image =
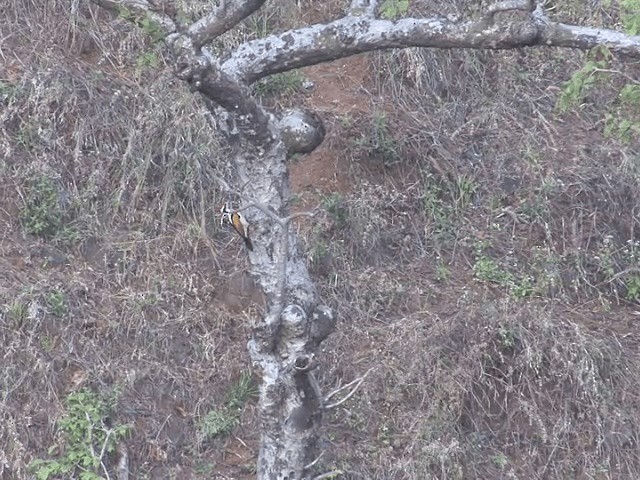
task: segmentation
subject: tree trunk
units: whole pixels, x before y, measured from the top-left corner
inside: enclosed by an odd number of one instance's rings
[[[376,19],[377,0],[353,0],[346,16],[326,25],[314,25],[247,42],[227,54],[223,63],[203,47],[264,5],[265,0],[216,1],[211,13],[191,25],[184,25],[182,20],[157,12],[147,0],[91,0],[97,4],[113,10],[128,9],[134,19],[143,16],[166,34],[166,41],[174,56],[176,75],[203,96],[231,147],[231,162],[235,170],[237,190],[230,188],[222,178],[221,183],[236,200],[249,223],[253,250],[248,252],[251,273],[264,291],[266,302],[264,317],[256,320],[248,347],[255,366],[261,370],[262,381],[259,405],[262,422],[262,434],[257,472],[258,480],[298,480],[309,476],[309,467],[314,463],[322,414],[327,408],[312,373],[318,346],[333,330],[335,323],[331,310],[320,305],[297,240],[288,225],[296,217],[288,215],[289,188],[287,154],[311,152],[323,140],[324,128],[316,116],[296,111],[285,112],[280,119],[265,110],[251,94],[247,85],[267,75],[378,49],[414,47],[506,49],[528,46],[555,46],[586,49],[602,44],[614,52],[640,58],[640,38],[609,30],[568,25],[549,21],[542,7],[532,0],[503,0],[488,6],[477,19],[466,21],[450,17],[411,18],[392,21]],[[515,12],[515,19],[501,21],[502,12]]]

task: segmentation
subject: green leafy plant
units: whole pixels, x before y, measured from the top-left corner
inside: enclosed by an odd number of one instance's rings
[[[150,69],[156,70],[160,64],[160,59],[156,53],[152,51],[144,53],[137,58],[136,65],[136,69],[138,74],[145,70]]]
[[[486,254],[486,250],[490,247],[488,241],[480,241],[475,246],[475,261],[473,268],[474,276],[479,280],[492,283],[504,284],[512,279],[509,273],[502,269],[500,265]]]
[[[63,225],[59,231],[55,234],[54,241],[57,243],[68,246],[75,244],[79,241],[81,237],[81,233],[74,227],[69,225]]]
[[[337,227],[341,228],[347,225],[348,221],[348,211],[343,198],[340,194],[334,193],[323,198],[322,205],[333,219]]]
[[[503,469],[508,465],[508,459],[503,453],[499,453],[499,454],[493,456],[491,460],[493,464],[497,466],[498,468]]]
[[[451,274],[450,270],[447,267],[442,261],[439,261],[436,266],[436,279],[440,282],[447,282]]]
[[[232,386],[228,393],[227,407],[237,410],[241,410],[249,399],[256,396],[258,393],[257,387],[253,383],[251,375],[249,372],[243,372],[236,384]]]
[[[35,148],[39,141],[38,128],[36,124],[30,119],[28,120],[23,120],[16,135],[16,143],[22,147],[27,150],[31,150]]]
[[[636,301],[640,300],[640,275],[635,275],[631,277],[626,282],[627,291],[626,298],[632,301]]]
[[[634,107],[636,109],[640,107],[640,84],[627,84],[621,89],[620,94],[620,99],[625,105]]]
[[[508,272],[501,268],[499,264],[489,257],[483,254],[477,258],[473,267],[474,275],[477,278],[482,281],[500,284],[506,284],[511,280],[511,276]]]
[[[628,142],[632,140],[635,136],[640,135],[640,121],[635,121],[625,118],[620,119],[617,115],[607,114],[605,120],[604,135],[608,137],[614,137],[622,141]]]
[[[255,85],[254,90],[255,94],[261,97],[290,94],[294,93],[300,89],[304,80],[304,76],[297,70],[290,71],[274,74],[262,80]]]
[[[256,396],[258,392],[252,381],[251,376],[248,372],[243,372],[237,383],[231,387],[227,394],[227,401],[219,408],[215,408],[209,411],[200,421],[198,427],[198,436],[201,441],[211,440],[218,437],[230,434],[238,424],[244,406],[250,398]]]
[[[152,19],[149,15],[146,15],[140,20],[139,25],[142,30],[146,34],[151,38],[154,43],[156,43],[164,39],[165,35],[164,31],[161,25],[157,22]]]
[[[199,434],[203,440],[209,440],[230,434],[237,425],[239,421],[238,417],[229,412],[224,408],[219,409],[214,409],[210,411],[201,419],[199,427]]]
[[[518,298],[525,298],[531,296],[535,290],[533,282],[528,278],[526,277],[514,283],[510,287],[510,293],[513,297]]]
[[[24,321],[27,317],[28,309],[26,304],[22,301],[16,299],[9,305],[7,307],[6,311],[8,319],[10,320],[13,327],[16,328],[20,327]]]
[[[500,263],[488,256],[485,252],[487,246],[485,242],[480,242],[476,247],[476,260],[473,266],[474,275],[478,280],[499,285],[505,288],[512,297],[521,299],[529,296],[533,294],[535,289],[533,280],[527,276],[521,276],[517,273],[513,273],[507,269]]]
[[[10,101],[18,92],[18,87],[8,82],[0,80],[0,102]]]
[[[156,43],[164,39],[165,35],[164,31],[161,25],[157,22],[149,15],[138,15],[125,8],[120,8],[118,12],[119,17],[134,24],[138,27],[142,29],[144,33],[150,37],[153,43]]]
[[[629,35],[640,35],[640,0],[620,0],[621,13],[621,17],[624,28]]]
[[[194,472],[200,475],[205,475],[210,476],[215,473],[215,466],[214,464],[203,462],[205,463],[198,463],[194,465]]]
[[[61,317],[65,316],[68,310],[67,304],[67,300],[64,291],[58,289],[48,292],[45,296],[45,302],[48,308],[48,311],[53,315],[57,317]]]
[[[48,335],[41,335],[39,338],[40,344],[44,351],[48,352],[52,351],[55,345],[55,339]]]
[[[454,207],[458,213],[462,213],[470,204],[476,191],[476,184],[472,178],[463,175],[456,178],[455,182],[454,197]]]
[[[326,240],[324,237],[324,232],[320,229],[315,229],[313,234],[311,243],[308,250],[309,252],[309,258],[311,265],[315,268],[321,266],[326,258],[330,251]]]
[[[632,140],[635,136],[640,135],[640,85],[634,84],[627,84],[620,90],[619,97],[619,106],[606,115],[605,120],[604,134],[610,137],[614,137],[627,142]]]
[[[449,206],[444,203],[443,196],[443,190],[441,184],[433,179],[431,175],[428,176],[423,199],[423,205],[427,214],[439,224],[447,224]]]
[[[277,22],[278,13],[279,15],[278,9],[261,9],[247,19],[247,25],[257,38],[263,38],[272,33],[274,24]]]
[[[467,203],[468,193],[466,182],[444,182],[429,173],[425,179],[424,193],[422,199],[422,204],[429,221],[428,226],[425,230],[428,240],[433,240],[436,248],[440,245],[445,245],[457,237],[459,232],[458,228],[464,217],[464,209]]]
[[[606,75],[605,70],[611,57],[609,50],[604,47],[597,47],[592,50],[587,61],[583,67],[573,73],[571,78],[562,86],[562,93],[559,98],[556,106],[560,112],[564,112],[577,105],[584,99],[587,94],[596,84],[599,78]]]
[[[409,0],[384,0],[380,6],[380,12],[382,17],[388,19],[395,19],[406,14],[408,12],[409,4]]]
[[[381,157],[384,164],[388,166],[394,165],[400,161],[402,157],[401,151],[402,145],[393,135],[389,126],[387,118],[384,112],[375,112],[369,126],[361,136],[355,142],[355,147],[370,156],[376,156]]]
[[[63,227],[63,210],[59,201],[59,193],[53,180],[49,177],[45,175],[39,175],[29,179],[24,200],[24,205],[20,212],[20,218],[25,229],[28,233],[46,238],[50,238],[57,234]]]
[[[516,344],[517,338],[515,333],[510,329],[502,325],[498,329],[498,335],[501,344],[504,349],[512,349]]]
[[[143,294],[137,295],[134,299],[134,308],[136,312],[142,312],[148,309],[157,305],[159,301],[158,297],[155,293],[149,292]]]
[[[65,401],[66,413],[57,423],[59,442],[49,449],[49,455],[56,457],[52,459],[36,459],[31,463],[30,467],[38,480],[47,480],[52,477],[75,478],[82,480],[96,480],[105,478],[100,474],[107,471],[104,462],[107,455],[113,452],[119,439],[124,438],[129,430],[129,426],[106,427],[104,420],[108,413],[105,403],[98,394],[88,388],[69,394]]]

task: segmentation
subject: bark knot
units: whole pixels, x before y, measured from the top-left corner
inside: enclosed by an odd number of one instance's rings
[[[282,139],[287,148],[288,154],[303,153],[310,153],[321,144],[324,139],[326,132],[324,125],[319,116],[309,110],[297,109],[289,109],[284,111],[280,119],[279,124],[281,131]]]

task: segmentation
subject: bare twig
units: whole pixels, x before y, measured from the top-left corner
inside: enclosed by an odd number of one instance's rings
[[[194,46],[198,48],[216,38],[232,28],[245,18],[255,12],[264,4],[266,0],[237,0],[235,1],[227,0],[222,2],[210,14],[202,18],[189,27],[188,34],[192,39]]]
[[[349,16],[374,16],[376,10],[378,5],[378,0],[352,0],[349,9]]]
[[[255,208],[271,218],[275,222],[282,227],[285,227],[293,220],[300,217],[314,217],[321,210],[317,209],[311,211],[294,213],[286,217],[281,217],[267,206],[253,200],[244,195],[238,191],[231,188],[223,178],[217,178],[216,180],[224,191],[235,195],[249,202],[238,209],[238,211],[243,211],[251,208]]]
[[[341,470],[335,470],[333,471],[327,472],[317,476],[312,479],[313,480],[324,480],[332,478],[339,475],[343,475],[345,473]]]
[[[535,2],[532,0],[504,0],[490,5],[486,11],[487,16],[493,17],[496,13],[508,11],[513,10],[519,10],[532,12],[535,8]]]
[[[619,75],[623,77],[628,81],[637,85],[640,85],[640,81],[618,70],[610,69],[593,68],[593,72],[595,72],[610,73]]]
[[[620,272],[619,272],[606,281],[599,284],[596,286],[601,286],[603,285],[612,283],[622,277],[624,277],[630,274],[639,273],[640,273],[640,268],[634,267],[630,267]]]
[[[128,451],[126,445],[124,441],[120,441],[117,446],[117,450],[119,457],[116,468],[116,476],[117,480],[129,480]]]
[[[304,467],[305,472],[306,471],[310,469],[314,466],[321,460],[324,455],[325,452],[323,450],[318,456],[318,457]]]
[[[300,217],[307,217],[312,218],[316,216],[319,212],[320,210],[321,209],[317,208],[309,212],[300,212],[292,214],[284,218],[283,221],[288,224],[289,223],[293,220]]]
[[[147,18],[153,21],[167,35],[176,32],[177,28],[173,20],[169,16],[156,12],[151,4],[145,0],[90,0],[95,4],[112,11],[120,12],[122,10],[130,13],[135,16],[140,17]]]
[[[112,428],[103,430],[106,434],[101,450],[99,460],[104,473],[107,480],[110,480],[110,476],[103,460],[104,458],[110,437],[113,433]]]
[[[344,397],[338,401],[324,406],[324,410],[329,410],[335,408],[340,405],[344,403],[352,397],[356,392],[373,368],[372,366],[365,374],[349,383],[345,385],[334,390],[325,396],[324,401],[325,405],[332,397],[352,387],[353,386],[352,390]]]
[[[501,209],[501,213],[496,217],[499,218],[506,214],[507,215],[513,220],[515,224],[517,224],[521,223],[521,222],[516,212],[514,212],[510,207],[506,207]]]
[[[93,422],[87,411],[85,415],[87,421],[87,425],[88,431],[87,430],[88,443],[89,449],[92,457],[98,459],[103,470],[107,480],[111,480],[109,474],[103,461],[105,450],[106,452],[107,443],[113,430],[109,429],[104,430],[106,434],[99,456],[96,453],[93,442]]]
[[[88,429],[87,435],[88,437],[88,443],[90,451],[92,457],[96,458],[96,455],[95,450],[93,444],[93,440],[92,436],[93,430],[93,426],[92,421],[88,413],[88,412],[85,411],[85,416],[87,421]]]
[[[216,180],[217,182],[225,192],[235,195],[246,201],[250,202],[238,208],[238,211],[243,211],[252,208],[256,208],[268,216],[279,225],[283,226],[286,225],[286,221],[274,212],[267,206],[255,201],[238,191],[230,187],[224,179],[218,177]]]
[[[274,212],[267,206],[254,201],[239,208],[239,211],[243,211],[253,207],[259,210],[263,213],[271,218],[275,222],[282,227],[286,226],[287,222],[281,217]]]

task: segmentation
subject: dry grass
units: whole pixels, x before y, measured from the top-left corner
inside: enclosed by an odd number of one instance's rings
[[[47,449],[57,443],[56,426],[68,393],[86,386],[115,401],[114,422],[131,425],[130,456],[142,460],[131,467],[141,479],[156,466],[147,462],[172,463],[186,451],[191,453],[192,465],[212,463],[211,450],[196,449],[196,426],[200,418],[224,399],[225,392],[248,366],[244,347],[248,333],[242,315],[232,314],[215,301],[227,278],[228,262],[219,253],[230,236],[217,230],[213,213],[220,200],[214,188],[214,176],[228,174],[221,146],[198,99],[176,82],[165,65],[162,48],[122,19],[105,23],[105,12],[85,6],[50,1],[40,18],[40,7],[13,1],[1,29],[12,33],[1,48],[7,63],[0,74],[3,87],[0,139],[2,146],[3,237],[0,246],[2,261],[2,362],[3,394],[0,409],[4,427],[0,432],[0,477],[27,478],[27,464],[36,457],[47,458]],[[50,228],[46,240],[25,234],[25,228],[43,220]],[[253,415],[247,410],[244,424],[251,428]],[[42,196],[42,186],[54,195]]]
[[[608,330],[607,335],[585,329],[581,316],[564,308],[535,303],[516,304],[489,302],[469,291],[463,300],[447,299],[448,312],[426,309],[382,322],[350,321],[332,341],[330,357],[337,367],[327,376],[344,375],[370,364],[376,367],[360,399],[351,402],[331,419],[330,431],[337,432],[336,445],[353,445],[353,449],[334,460],[353,473],[353,478],[596,478],[598,471],[607,478],[635,478],[638,461],[635,447],[638,418],[634,413],[638,384],[629,373],[638,370],[638,358],[627,353],[636,344]],[[442,299],[427,303],[442,305]]]
[[[327,389],[375,367],[360,394],[327,417],[324,467],[345,469],[347,478],[390,479],[460,478],[638,478],[638,339],[632,324],[638,301],[629,294],[639,265],[637,184],[640,176],[638,143],[604,136],[604,116],[626,80],[614,74],[571,112],[559,113],[555,108],[560,86],[583,61],[582,53],[535,50],[515,52],[428,51],[411,49],[370,55],[372,111],[328,120],[331,147],[347,156],[349,191],[316,198],[328,211],[324,219],[302,231],[321,296],[339,312],[340,330],[327,341],[320,380]],[[2,396],[0,400],[0,477],[28,478],[26,465],[60,440],[55,430],[69,392],[88,386],[113,402],[112,422],[133,426],[127,443],[136,478],[208,478],[212,472],[250,479],[258,426],[250,400],[232,434],[204,441],[202,423],[211,411],[223,411],[230,391],[249,365],[245,347],[253,289],[238,272],[239,245],[213,221],[214,175],[229,176],[223,150],[201,103],[172,78],[162,48],[141,31],[84,3],[14,1],[1,21],[0,68],[0,182],[2,235],[0,239],[0,324]],[[223,47],[310,19],[329,18],[345,5],[303,6],[298,19],[294,3],[275,2],[223,39]],[[598,25],[617,21],[605,12],[567,0],[556,9],[575,22],[586,14]],[[468,13],[467,1],[411,4],[420,13]],[[637,75],[637,65],[612,65],[626,75]],[[44,238],[28,232],[43,221],[48,230]],[[197,16],[204,3],[190,3],[184,14]],[[617,113],[633,115],[633,108],[622,105]]]
[[[327,463],[348,470],[347,478],[637,478],[639,471],[636,449],[639,413],[635,406],[638,389],[637,337],[632,326],[637,303],[639,205],[633,193],[639,180],[637,140],[621,141],[603,134],[604,121],[628,76],[637,76],[637,66],[614,63],[611,68],[622,73],[599,83],[582,104],[563,114],[556,109],[561,87],[584,62],[584,54],[564,51],[480,52],[411,49],[370,55],[375,93],[381,97],[370,116],[333,121],[335,149],[349,154],[352,193],[330,198],[326,222],[308,233],[308,246],[325,298],[331,299],[344,323],[325,349],[332,369],[324,376],[328,383],[376,366],[364,394],[331,419],[329,442],[335,454]],[[576,22],[584,10],[571,3],[563,20]],[[600,10],[589,11],[595,24],[614,21]],[[387,127],[381,143],[379,120],[381,112]],[[634,105],[614,115],[637,115]],[[423,13],[439,11],[422,2]],[[460,14],[465,4],[447,6]]]

